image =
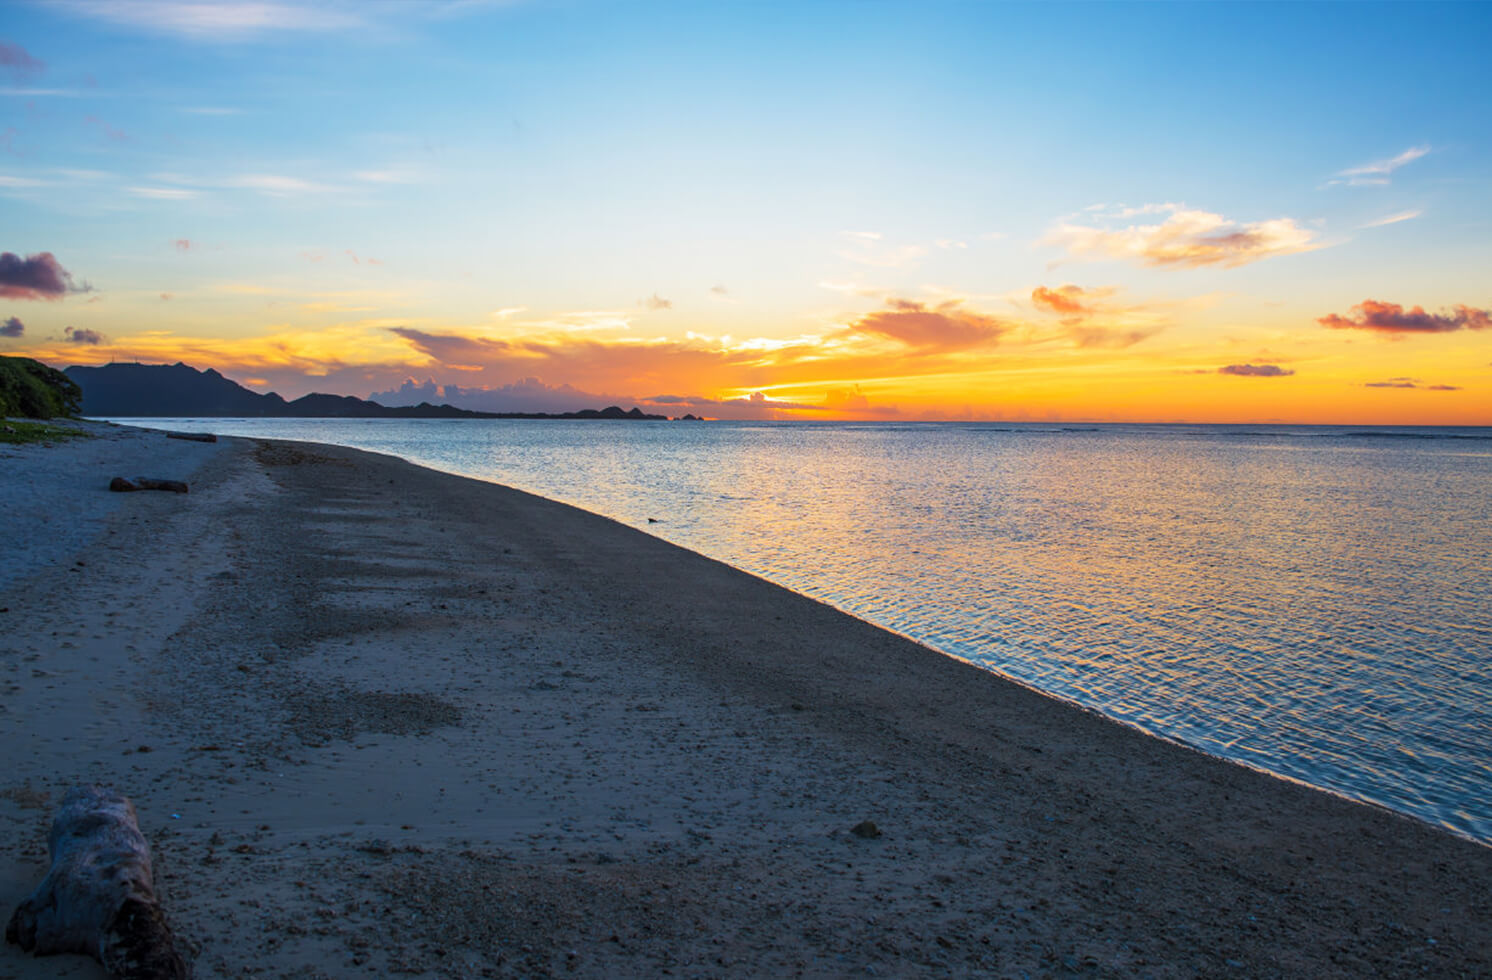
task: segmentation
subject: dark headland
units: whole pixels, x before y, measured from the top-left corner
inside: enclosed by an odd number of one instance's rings
[[[351,396],[313,393],[290,401],[273,392],[262,394],[250,390],[211,369],[201,371],[180,362],[173,365],[152,365],[133,363],[67,367],[63,373],[82,389],[82,415],[106,418],[230,417],[235,418],[382,418],[615,420],[666,421],[669,417],[616,406],[561,413],[492,413],[467,410],[448,405],[387,406]]]

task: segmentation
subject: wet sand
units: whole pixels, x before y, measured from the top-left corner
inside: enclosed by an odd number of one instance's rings
[[[54,487],[89,533],[9,559],[0,597],[0,898],[5,916],[44,874],[50,814],[70,784],[103,781],[133,797],[154,849],[162,899],[200,977],[1109,976],[1327,977],[1492,975],[1492,849],[1392,814],[1256,773],[1120,727],[626,526],[540,498],[353,450],[249,440],[165,445],[164,435],[99,428],[116,436],[53,447],[0,447],[0,489]],[[0,953],[0,978],[99,977],[99,969],[78,956],[34,961],[8,945]],[[106,495],[110,475],[191,479],[192,493]],[[7,515],[7,536],[35,543],[53,522],[38,508]]]

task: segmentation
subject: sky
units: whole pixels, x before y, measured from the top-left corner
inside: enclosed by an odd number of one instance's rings
[[[1492,425],[1492,79],[1485,70],[1492,4],[1038,4],[899,2],[603,3],[537,0],[301,4],[170,0],[0,1],[0,352],[67,364],[186,362],[290,399],[312,391],[510,411],[563,411],[609,404],[717,418],[932,419]]]

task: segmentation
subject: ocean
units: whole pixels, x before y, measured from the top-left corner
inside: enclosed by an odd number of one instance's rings
[[[597,512],[808,595],[937,649],[1161,737],[1355,799],[1387,807],[1492,844],[1492,429],[957,423],[669,423],[490,420],[123,420],[156,427],[325,442],[388,453],[437,469],[502,483]]]

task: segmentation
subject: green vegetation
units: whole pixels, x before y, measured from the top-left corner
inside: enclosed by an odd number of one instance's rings
[[[25,422],[8,420],[0,423],[0,444],[16,444],[59,441],[64,439],[84,437],[91,437],[91,433],[81,429],[35,422]]]
[[[78,385],[63,373],[29,358],[8,356],[0,358],[0,417],[16,417],[38,419],[74,416],[80,411],[82,392]]]

